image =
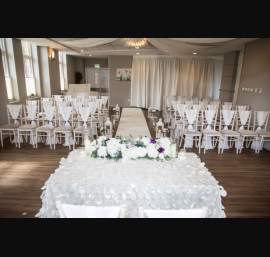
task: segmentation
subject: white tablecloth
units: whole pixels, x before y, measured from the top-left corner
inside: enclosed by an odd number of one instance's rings
[[[69,157],[61,159],[59,168],[50,177],[46,182],[42,190],[44,190],[41,195],[42,203],[42,207],[36,217],[50,218],[59,216],[55,204],[55,200],[61,200],[62,203],[66,203],[82,205],[107,206],[114,205],[126,204],[127,208],[126,217],[134,218],[138,217],[138,207],[142,207],[145,209],[184,209],[208,207],[207,217],[221,218],[226,217],[221,201],[221,196],[226,196],[226,192],[223,188],[194,153],[187,153],[187,160],[182,160],[175,158],[169,161],[131,160],[124,162],[88,157],[84,160],[78,156],[78,150],[70,151]]]

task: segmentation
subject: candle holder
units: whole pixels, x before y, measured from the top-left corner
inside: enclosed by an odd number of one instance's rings
[[[161,119],[161,117],[156,125],[156,138],[161,138],[162,134],[162,132],[164,129],[164,124]]]

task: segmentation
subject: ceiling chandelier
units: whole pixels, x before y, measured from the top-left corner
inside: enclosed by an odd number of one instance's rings
[[[127,40],[126,45],[130,47],[135,47],[137,49],[143,46],[147,45],[147,39],[145,38],[127,38]]]

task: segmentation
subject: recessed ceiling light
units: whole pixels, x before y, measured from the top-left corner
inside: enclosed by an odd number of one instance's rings
[[[138,55],[141,53],[136,53]]]
[[[92,56],[90,53],[89,56]]]
[[[81,49],[81,52],[84,52],[84,49]]]
[[[198,53],[194,52],[192,53],[195,55]]]

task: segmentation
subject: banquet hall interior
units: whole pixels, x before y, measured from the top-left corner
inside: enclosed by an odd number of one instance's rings
[[[74,217],[81,210],[83,217],[170,218],[270,218],[270,120],[270,38],[0,38],[0,140],[0,218],[55,218]]]

